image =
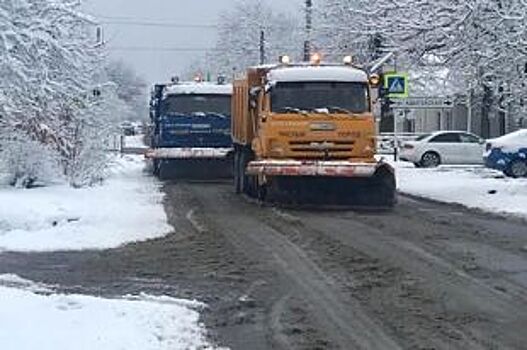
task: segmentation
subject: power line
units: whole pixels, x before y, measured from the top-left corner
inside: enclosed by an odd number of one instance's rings
[[[151,46],[107,46],[108,51],[129,51],[142,52],[140,51],[149,52],[147,51],[156,52],[205,52],[224,51],[224,49],[215,47],[179,47],[177,46],[173,47]],[[231,50],[231,52],[240,53],[244,53],[251,54],[260,52],[260,48],[256,46],[252,48],[246,48],[234,50]],[[283,47],[274,47],[271,49],[282,51],[286,53],[291,51],[292,47]],[[324,50],[330,50],[328,51],[336,50],[345,51],[345,49],[331,46],[323,47]]]
[[[215,30],[219,28],[217,25],[205,24],[194,24],[163,22],[136,21],[124,20],[104,20],[99,23],[109,25],[134,26],[156,27],[167,28],[177,28],[200,29],[208,29]]]
[[[185,23],[179,22],[169,19],[143,18],[138,17],[116,16],[109,16],[92,14],[93,17],[99,19],[101,24],[119,25],[138,26],[168,27],[179,28],[187,28],[210,29],[216,29],[219,27],[217,25],[208,23]]]
[[[130,17],[108,16],[91,15],[95,18],[100,19],[99,24],[130,26],[140,26],[161,27],[178,28],[201,29],[218,29],[222,27],[218,24],[202,23],[188,23],[176,22],[172,20],[149,18]],[[318,24],[316,29],[323,29],[342,30],[348,33],[366,34],[370,32],[366,30],[352,30],[351,26],[339,25]],[[299,24],[286,28],[289,29],[306,29],[305,25]],[[314,30],[311,27],[310,31]],[[247,29],[251,29],[249,26]]]
[[[140,51],[171,52],[205,52],[218,50],[213,48],[209,48],[201,47],[203,48],[195,47],[159,47],[137,46],[109,46],[107,50],[114,51]]]

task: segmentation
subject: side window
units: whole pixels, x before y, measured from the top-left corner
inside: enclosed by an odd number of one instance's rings
[[[460,139],[462,143],[479,143],[480,141],[480,139],[474,135],[468,134],[459,134]]]
[[[444,133],[446,134],[442,134],[435,137],[430,140],[431,143],[459,143],[460,141],[459,134],[455,133]]]

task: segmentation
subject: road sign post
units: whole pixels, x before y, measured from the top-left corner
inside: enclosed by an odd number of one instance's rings
[[[386,97],[389,99],[405,99],[408,97],[409,93],[408,75],[403,73],[385,73],[384,76],[384,88],[386,92]],[[394,160],[398,161],[398,146],[399,141],[398,134],[398,113],[393,113],[393,117],[394,141]]]

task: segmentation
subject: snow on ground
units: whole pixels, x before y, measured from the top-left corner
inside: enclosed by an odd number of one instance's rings
[[[125,156],[116,160],[111,170],[111,176],[102,185],[83,189],[74,189],[66,185],[60,185],[31,189],[17,189],[9,187],[0,187],[0,251],[42,251],[100,249],[114,248],[126,243],[161,237],[173,230],[168,224],[162,204],[162,195],[157,182],[143,171],[145,164],[141,156]]]
[[[518,179],[506,178],[499,172],[484,167],[472,166],[444,166],[434,169],[418,169],[409,163],[401,162],[396,164],[399,191],[413,195],[448,203],[456,203],[472,208],[478,208],[489,212],[514,215],[527,217],[527,179]]]
[[[199,309],[204,307],[200,303],[164,297],[156,297],[145,295],[115,299],[106,299],[88,296],[55,294],[52,289],[12,275],[0,275],[0,349],[5,350],[60,350],[79,349],[116,350],[120,349],[133,350],[213,349],[205,340],[205,332],[199,321]]]

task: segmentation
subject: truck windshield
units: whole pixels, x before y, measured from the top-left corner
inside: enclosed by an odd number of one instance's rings
[[[162,111],[164,115],[177,114],[182,114],[189,115],[195,113],[215,113],[225,115],[231,115],[231,99],[229,95],[215,95],[209,94],[207,95],[187,94],[185,95],[173,95],[166,97],[163,101]]]
[[[369,111],[369,106],[368,85],[364,83],[334,82],[284,82],[276,84],[271,91],[272,111],[278,113],[284,113],[323,110],[328,110],[329,113],[364,113]]]

